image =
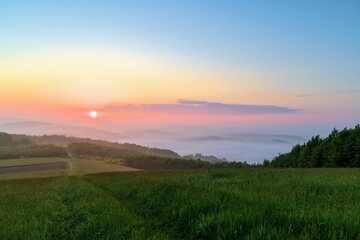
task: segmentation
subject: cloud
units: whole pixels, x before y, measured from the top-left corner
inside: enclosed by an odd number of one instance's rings
[[[297,95],[294,97],[301,98],[310,97],[313,95],[305,94],[299,94],[301,95]]]
[[[185,100],[181,99],[174,103],[168,104],[148,104],[134,105],[130,104],[122,105],[109,105],[104,108],[105,111],[113,111],[136,112],[154,112],[158,113],[179,114],[204,115],[242,115],[265,114],[282,114],[298,112],[298,110],[286,107],[279,106],[273,105],[254,105],[234,104],[230,104],[215,102],[199,101],[189,100]]]
[[[338,91],[325,93],[311,94],[303,94],[297,95],[294,97],[298,98],[313,97],[321,96],[325,96],[338,95],[360,93],[360,90],[358,89],[353,89],[355,90],[350,90]]]

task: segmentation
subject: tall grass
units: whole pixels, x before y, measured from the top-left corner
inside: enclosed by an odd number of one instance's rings
[[[189,239],[268,239],[291,238],[318,239],[360,239],[360,183],[360,170],[333,169],[317,170],[289,170],[260,170],[222,171],[190,173],[167,172],[114,175],[102,175],[85,177],[94,185],[107,191],[121,201],[130,199],[143,209],[145,215],[154,216],[163,229],[171,229],[173,236]],[[109,184],[111,178],[113,184]]]
[[[146,226],[145,219],[138,218],[121,203],[119,202],[110,195],[105,193],[77,177],[66,177],[66,178],[38,179],[40,180],[2,181],[0,188],[0,239],[167,239],[162,234]]]
[[[300,239],[360,239],[360,170],[356,169],[255,169],[238,170],[142,172],[98,174],[81,177],[64,177],[58,178],[9,181],[0,181],[0,239]]]

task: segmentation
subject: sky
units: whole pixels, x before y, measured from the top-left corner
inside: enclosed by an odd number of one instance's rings
[[[110,130],[118,123],[137,128],[162,128],[166,126],[197,126],[220,129],[230,127],[264,130],[310,136],[330,132],[332,128],[354,127],[360,119],[360,0],[320,1],[203,1],[107,1],[69,1],[29,1],[5,0],[0,2],[0,117],[40,120],[85,125]],[[90,111],[97,111],[99,116],[95,119],[89,116]]]

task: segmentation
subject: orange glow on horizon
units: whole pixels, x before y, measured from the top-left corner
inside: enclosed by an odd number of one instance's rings
[[[89,114],[91,118],[96,118],[98,114],[96,111],[91,111],[90,114]]]

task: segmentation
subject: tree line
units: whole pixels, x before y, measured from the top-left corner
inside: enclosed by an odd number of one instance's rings
[[[48,136],[38,137],[23,135],[16,135],[4,133],[0,133],[0,159],[24,158],[39,157],[68,157],[68,154],[75,157],[87,159],[108,160],[121,160],[122,164],[131,167],[143,169],[199,169],[222,168],[240,168],[250,166],[246,163],[221,161],[209,161],[212,156],[204,156],[208,159],[200,159],[204,157],[199,154],[191,155],[191,159],[185,159],[170,150],[166,150],[154,148],[148,148],[131,144],[120,144],[103,141],[94,140],[94,142],[87,141],[83,142],[73,142],[63,146],[52,145],[61,141],[66,144],[69,140],[78,141],[82,139],[75,139],[63,136]],[[46,144],[47,141],[53,144]]]
[[[72,137],[61,135],[51,135],[35,136],[21,135],[11,134],[12,139],[27,139],[39,145],[47,144],[51,144],[59,146],[67,147],[70,143],[90,143],[107,147],[112,147],[120,149],[125,149],[149,155],[159,156],[162,157],[179,158],[182,157],[175,152],[167,149],[147,147],[131,143],[124,143],[112,142],[103,140],[99,140],[88,138],[84,138]]]
[[[0,147],[0,159],[26,158],[39,157],[66,157],[68,156],[66,150],[62,147],[57,146],[53,145],[33,145],[31,146],[20,146],[4,147]]]
[[[0,132],[0,148],[3,147],[23,146],[29,146],[34,144],[32,141],[25,137],[13,139],[13,138],[10,134],[2,132]]]
[[[118,159],[122,160],[123,164],[127,166],[136,168],[145,169],[186,169],[203,168],[208,167],[211,163],[205,161],[197,160],[187,160],[179,158],[162,157],[158,156],[150,155],[137,152],[126,149],[121,149],[114,147],[110,147],[89,143],[72,143],[68,145],[68,151],[75,156],[79,158],[89,158]]]
[[[72,143],[68,145],[68,151],[73,155],[79,158],[94,158],[101,159],[101,158],[105,160],[110,158],[113,159],[120,159],[124,165],[131,167],[142,169],[198,169],[221,168],[240,168],[250,166],[246,163],[236,162],[219,162],[213,163],[199,159],[192,159],[176,158],[156,156],[137,152],[126,149],[121,149],[114,147],[108,147],[90,143]]]
[[[45,144],[47,145],[37,145],[28,138],[24,137],[13,138],[12,135],[6,133],[0,132],[0,159],[26,158],[37,157],[67,157],[67,153],[65,148],[53,145]]]
[[[289,153],[281,154],[270,161],[265,160],[263,163],[264,166],[275,167],[304,167],[308,168],[315,167],[319,168],[322,167],[360,167],[360,124],[351,129],[344,128],[342,131],[335,129],[326,137],[322,138],[318,135],[311,138],[310,140],[303,144],[294,146]]]

